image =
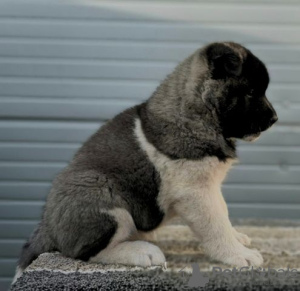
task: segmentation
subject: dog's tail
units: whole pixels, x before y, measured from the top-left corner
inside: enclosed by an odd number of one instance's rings
[[[18,263],[15,276],[12,283],[13,285],[19,277],[20,277],[27,266],[41,254],[53,250],[53,247],[51,241],[48,237],[48,236],[43,234],[42,232],[42,228],[41,223],[35,230],[29,239],[24,245],[22,249],[20,257]]]

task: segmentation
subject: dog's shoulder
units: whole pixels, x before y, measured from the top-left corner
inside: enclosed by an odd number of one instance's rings
[[[202,177],[207,179],[209,177],[214,177],[214,179],[222,181],[233,163],[237,160],[233,158],[229,158],[221,162],[217,156],[208,156],[198,159],[188,159],[184,158],[178,159],[173,159],[169,157],[155,147],[152,143],[148,141],[144,133],[140,119],[135,119],[135,134],[140,146],[147,155],[149,159],[161,175],[169,175],[172,180],[176,180],[176,176],[181,177],[181,182],[193,179],[198,179]]]

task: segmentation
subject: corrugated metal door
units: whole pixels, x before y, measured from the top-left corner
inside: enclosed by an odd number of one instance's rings
[[[255,144],[242,143],[239,149],[241,163],[232,170],[224,187],[224,192],[233,217],[300,218],[300,105],[299,101],[300,91],[300,10],[299,1],[206,1],[62,1],[54,0],[16,1],[0,1],[0,227],[0,288],[7,286],[13,273],[17,257],[21,246],[38,221],[53,176],[63,168],[83,141],[105,121],[123,109],[147,99],[159,82],[180,61],[200,46],[212,41],[231,40],[243,43],[267,63],[272,80],[268,95],[278,112],[280,122],[268,132]]]

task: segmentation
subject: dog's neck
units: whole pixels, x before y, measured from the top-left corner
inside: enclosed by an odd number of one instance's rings
[[[183,158],[196,160],[208,156],[217,156],[222,162],[229,158],[236,158],[235,147],[235,141],[224,138],[218,119],[217,113],[206,105],[200,95],[195,98],[197,84],[204,82],[207,77],[205,69],[194,65],[194,56],[191,56],[175,68],[174,72],[167,77],[156,90],[148,101],[140,106],[139,111],[143,129],[147,138],[156,148],[169,157],[175,159]],[[194,76],[202,76],[203,80],[200,80]]]
[[[186,159],[199,160],[208,156],[216,156],[219,160],[224,162],[228,159],[236,158],[235,146],[235,142],[224,138],[218,131],[213,129],[213,126],[207,126],[204,120],[199,124],[192,123],[188,120],[180,117],[173,121],[170,121],[158,115],[150,110],[148,103],[144,103],[139,106],[139,114],[143,130],[147,140],[151,143],[162,153],[172,159]]]

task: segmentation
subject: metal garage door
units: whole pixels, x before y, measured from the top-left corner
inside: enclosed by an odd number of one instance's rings
[[[268,1],[166,1],[63,1],[54,0],[17,1],[0,1],[0,227],[0,288],[7,285],[13,273],[17,256],[23,243],[38,221],[53,176],[63,168],[83,141],[105,121],[123,109],[147,99],[163,77],[180,61],[200,46],[212,41],[229,40],[240,42],[247,46],[268,65],[272,80],[268,95],[278,112],[280,122],[255,144],[241,143],[239,150],[241,163],[232,170],[224,187],[224,192],[232,217],[300,218],[300,65],[300,10],[299,1],[282,0]]]

